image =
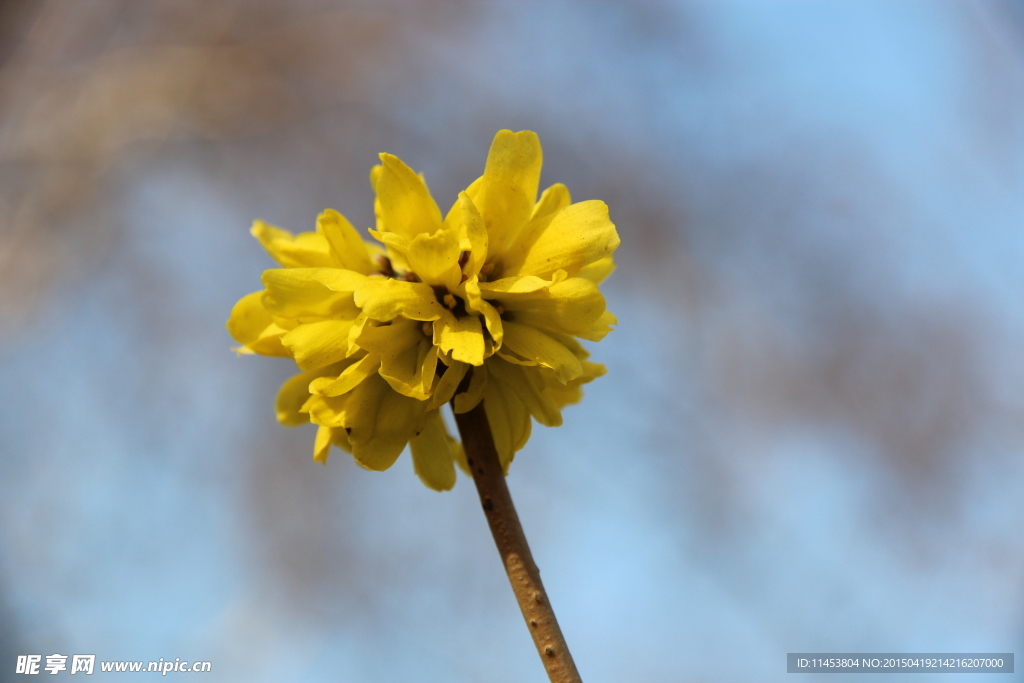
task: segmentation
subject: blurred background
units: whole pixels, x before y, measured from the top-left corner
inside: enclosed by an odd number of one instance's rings
[[[223,321],[271,263],[247,230],[257,216],[294,231],[311,230],[321,209],[335,207],[364,229],[374,220],[368,170],[384,150],[424,172],[443,211],[481,171],[491,137],[500,128],[537,130],[546,151],[542,186],[564,181],[577,199],[605,199],[622,238],[618,271],[603,287],[620,327],[592,351],[610,370],[554,431],[537,426],[508,481],[570,646],[586,682],[783,681],[789,652],[1024,652],[1024,90],[1024,2],[429,2],[25,0],[0,3],[0,680],[12,679],[16,654],[96,654],[99,660],[211,660],[217,681],[518,682],[545,679],[468,479],[442,495],[421,486],[406,455],[386,474],[367,472],[337,450],[326,468],[311,462],[312,428],[284,429],[273,420],[273,395],[292,369],[286,360],[234,356]],[[855,677],[805,675],[800,680],[860,681]]]

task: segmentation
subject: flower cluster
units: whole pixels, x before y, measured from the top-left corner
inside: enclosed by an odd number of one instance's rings
[[[603,201],[572,202],[566,186],[556,183],[537,197],[542,156],[536,133],[500,131],[493,141],[483,174],[465,190],[443,218],[422,177],[387,153],[369,175],[375,192],[376,230],[369,231],[380,244],[366,243],[344,217],[330,208],[318,217],[316,231],[295,235],[257,220],[251,231],[281,267],[263,272],[264,289],[241,298],[226,325],[243,352],[293,358],[301,372],[284,383],[275,401],[278,420],[284,425],[317,424],[313,458],[325,463],[332,444],[352,453],[358,463],[372,470],[388,469],[409,444],[416,473],[431,489],[448,490],[455,484],[455,463],[464,461],[460,444],[448,434],[439,409],[451,401],[455,412],[467,412],[482,401],[504,469],[530,436],[531,418],[548,427],[561,424],[561,408],[580,399],[581,386],[604,373],[603,366],[592,363],[577,338],[599,341],[616,322],[597,286],[614,268],[612,253],[620,242]]]

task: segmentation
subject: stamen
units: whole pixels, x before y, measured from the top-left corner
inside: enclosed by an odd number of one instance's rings
[[[380,273],[387,277],[392,278],[395,276],[395,272],[393,268],[390,260],[387,256],[381,255],[376,255],[375,260],[380,267]]]
[[[444,294],[443,300],[444,304],[450,309],[454,309],[457,303],[456,298],[450,293]]]
[[[422,333],[428,337],[432,337],[433,333],[433,328],[432,323],[428,322],[424,322],[421,327]]]
[[[492,274],[495,268],[495,263],[489,263],[480,268],[480,273],[488,276]]]
[[[504,314],[505,310],[503,306],[499,304],[494,306],[496,312],[500,315]]]

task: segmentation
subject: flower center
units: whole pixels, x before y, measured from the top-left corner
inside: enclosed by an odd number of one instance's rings
[[[456,318],[462,318],[470,315],[466,308],[464,299],[452,293],[445,286],[435,286],[433,289],[437,301],[450,310]]]
[[[402,280],[410,282],[421,282],[420,278],[412,271],[404,271],[396,270],[393,265],[391,260],[387,256],[381,255],[377,255],[374,260],[379,267],[378,274],[382,275],[388,278]]]

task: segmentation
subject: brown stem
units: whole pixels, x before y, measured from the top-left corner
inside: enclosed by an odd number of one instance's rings
[[[495,542],[502,559],[513,590],[551,683],[582,683],[542,584],[539,570],[535,564],[513,503],[499,461],[482,401],[470,412],[455,415],[471,471]]]

